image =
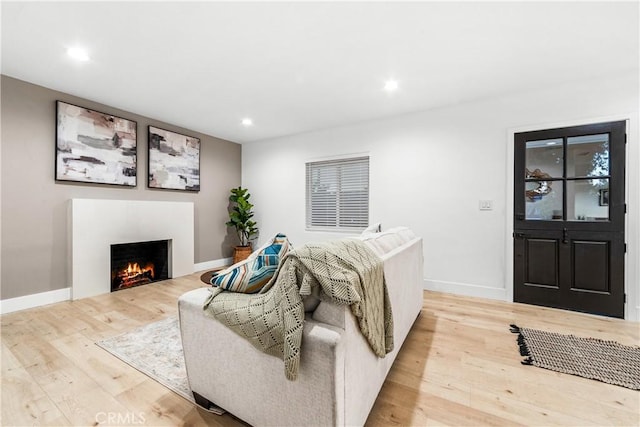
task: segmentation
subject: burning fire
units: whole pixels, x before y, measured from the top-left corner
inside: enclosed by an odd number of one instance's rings
[[[153,264],[148,264],[145,268],[141,268],[138,263],[128,263],[128,267],[123,270],[123,276],[128,277],[132,277],[143,274],[150,271],[150,278],[154,278],[154,268]]]
[[[153,281],[155,276],[154,265],[149,263],[142,267],[137,263],[128,263],[127,267],[117,272],[115,280],[118,289],[134,286]]]

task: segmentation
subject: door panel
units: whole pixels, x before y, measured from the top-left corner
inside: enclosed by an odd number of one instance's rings
[[[592,232],[574,232],[571,240],[573,259],[568,263],[571,270],[571,279],[568,300],[570,304],[568,308],[575,310],[621,318],[624,317],[624,259],[625,255],[624,240],[624,233]]]
[[[562,244],[562,234],[555,231],[527,231],[515,233],[514,244],[514,280],[520,286],[514,286],[514,301],[555,307],[559,306],[562,298],[560,284],[560,268]]]
[[[527,267],[526,272],[525,281],[528,285],[533,286],[539,285],[547,287],[558,287],[558,240],[529,238],[525,240],[526,249],[525,250],[526,263]]]
[[[514,191],[514,301],[619,317],[624,317],[624,219],[625,211],[624,188],[625,122],[613,122],[515,134]]]
[[[571,290],[580,290],[604,293],[610,293],[609,264],[609,242],[579,241],[572,241],[573,249],[572,248],[573,256],[572,265],[573,281],[571,285]]]

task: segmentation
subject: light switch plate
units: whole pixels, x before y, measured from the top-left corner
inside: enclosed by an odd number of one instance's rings
[[[492,210],[493,208],[493,201],[491,200],[479,200],[479,210]]]

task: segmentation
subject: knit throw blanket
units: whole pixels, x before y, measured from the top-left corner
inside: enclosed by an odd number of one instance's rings
[[[272,279],[259,294],[246,294],[223,291],[219,288],[212,288],[212,293],[203,306],[206,312],[247,340],[259,350],[283,359],[286,379],[295,380],[298,374],[304,317],[303,297],[309,295],[340,305],[349,305],[358,322],[362,334],[366,337],[373,352],[380,358],[393,350],[393,318],[381,259],[361,241],[345,239],[331,242],[308,244],[293,250],[284,257]]]

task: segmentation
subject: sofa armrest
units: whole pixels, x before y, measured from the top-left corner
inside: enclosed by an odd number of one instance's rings
[[[344,425],[344,361],[345,341],[344,330],[314,320],[307,314],[303,331],[299,375],[296,381],[285,380],[283,359],[268,355],[256,349],[248,342],[204,312],[202,306],[210,291],[206,287],[184,293],[178,300],[182,339],[188,379],[192,390],[252,425]],[[311,412],[300,408],[314,408]]]

